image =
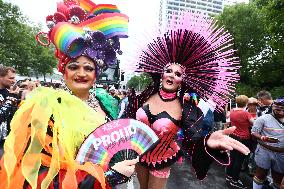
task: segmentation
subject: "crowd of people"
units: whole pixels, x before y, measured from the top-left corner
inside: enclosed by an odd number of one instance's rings
[[[274,101],[268,91],[260,91],[255,98],[242,95],[235,97],[236,107],[226,106],[228,96],[239,78],[239,61],[231,49],[233,40],[225,30],[214,30],[214,21],[208,22],[201,17],[194,17],[188,20],[191,15],[186,15],[180,24],[168,26],[166,33],[156,32],[151,41],[147,41],[145,46],[141,45],[136,62],[132,63],[137,72],[149,73],[154,81],[137,96],[134,90],[120,91],[112,86],[97,88],[96,81],[101,71],[118,62],[115,54],[121,54],[119,39],[127,36],[128,17],[122,13],[113,5],[97,5],[88,0],[82,1],[72,1],[57,2],[57,12],[46,17],[49,32],[44,37],[56,47],[55,55],[58,60],[58,71],[63,74],[62,83],[52,86],[35,81],[27,80],[16,82],[15,77],[16,70],[12,67],[0,66],[0,132],[1,148],[5,148],[0,163],[0,188],[14,189],[44,188],[91,188],[98,189],[113,188],[130,180],[132,175],[136,171],[141,189],[165,189],[170,174],[172,165],[183,158],[190,160],[196,176],[200,180],[204,179],[212,163],[216,162],[226,166],[226,181],[230,188],[246,188],[239,178],[241,170],[247,159],[249,166],[253,166],[253,189],[261,189],[268,175],[272,175],[272,188],[284,188],[284,97],[277,97]],[[120,159],[106,170],[92,162],[79,163],[76,159],[76,154],[81,144],[91,132],[105,123],[121,118],[136,119],[143,123],[143,126],[152,129],[159,139],[154,145],[136,159]],[[37,41],[47,47],[37,34]]]
[[[229,186],[236,188],[247,188],[239,178],[241,171],[247,171],[248,175],[253,176],[253,189],[260,189],[264,186],[270,188],[280,188],[283,177],[283,148],[283,140],[284,136],[283,132],[284,104],[283,97],[280,97],[273,100],[271,94],[267,91],[264,90],[257,93],[255,97],[248,97],[245,95],[240,95],[235,98],[229,107],[227,105],[223,112],[218,112],[214,111],[214,116],[211,116],[215,123],[212,123],[210,129],[212,133],[213,130],[236,126],[236,130],[230,136],[248,147],[250,149],[251,153],[247,156],[235,150],[230,151],[231,162],[230,165],[226,167],[226,180]]]
[[[284,115],[283,112],[284,108],[283,97],[279,97],[273,100],[271,94],[267,91],[264,90],[259,92],[253,97],[250,98],[245,95],[238,95],[235,99],[231,99],[231,103],[226,106],[223,111],[213,110],[213,114],[204,113],[206,118],[202,128],[205,134],[221,129],[227,128],[232,126],[236,126],[236,130],[230,136],[248,147],[251,152],[249,155],[245,155],[235,150],[230,151],[231,162],[230,165],[226,167],[226,178],[227,184],[233,188],[247,188],[239,178],[241,171],[247,171],[248,175],[253,176],[253,189],[261,189],[264,185],[268,188],[280,188],[283,176],[283,143],[283,119]],[[200,108],[204,110],[204,104],[199,103]]]
[[[283,177],[283,146],[282,142],[284,137],[283,130],[284,98],[279,98],[273,100],[271,94],[267,91],[261,91],[254,97],[249,98],[245,95],[240,95],[235,98],[235,108],[231,104],[231,108],[226,107],[224,111],[213,111],[210,115],[214,121],[201,123],[206,125],[206,131],[210,133],[230,127],[236,126],[236,130],[231,135],[231,137],[245,145],[251,150],[250,154],[246,156],[237,150],[230,151],[231,164],[226,167],[226,180],[229,186],[236,188],[247,188],[239,179],[240,171],[249,167],[249,174],[253,176],[253,189],[260,189],[264,183],[268,184],[272,187],[279,188]],[[16,82],[15,77],[16,70],[10,67],[0,66],[0,73],[1,101],[1,125],[0,129],[1,143],[2,149],[5,140],[10,130],[10,123],[14,114],[23,101],[28,97],[30,92],[43,85],[54,88],[62,88],[61,85],[54,86],[46,85],[43,83],[32,81],[28,79]],[[104,85],[103,88],[114,100],[118,107],[116,118],[128,118],[126,111],[129,103],[128,97],[130,97],[134,89],[129,89],[128,91],[116,89],[112,86]],[[153,173],[153,175],[159,174],[168,179],[169,173],[163,168],[161,171]],[[138,165],[137,170],[139,175],[146,175]],[[163,188],[165,183],[159,181],[157,183],[152,181],[155,186],[159,183]],[[143,121],[139,112],[137,119]],[[267,176],[272,179],[267,183]],[[148,111],[150,105],[147,104],[146,109]],[[179,118],[171,118],[174,120],[179,120]],[[140,109],[139,111],[145,111],[145,109]],[[157,103],[158,99],[153,101]],[[171,109],[167,108],[163,107],[163,109]],[[154,112],[162,112],[151,110]]]

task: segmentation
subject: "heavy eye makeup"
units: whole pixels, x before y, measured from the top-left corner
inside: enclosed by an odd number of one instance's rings
[[[177,71],[176,73],[175,71],[175,75],[178,77],[182,77],[182,73],[181,73]]]
[[[173,70],[169,68],[165,70],[165,73],[172,73],[173,71]]]
[[[72,63],[69,63],[67,66],[68,69],[72,71],[75,71],[79,69],[80,67],[80,65],[76,62]],[[84,65],[83,67],[84,71],[88,72],[92,72],[96,69],[90,65]]]

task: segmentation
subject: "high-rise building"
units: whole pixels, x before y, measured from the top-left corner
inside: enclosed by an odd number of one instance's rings
[[[166,24],[168,20],[177,19],[182,11],[191,11],[196,13],[200,13],[207,17],[212,14],[212,15],[221,13],[223,9],[223,0],[160,0],[160,1],[159,24],[162,25]]]
[[[160,0],[159,22],[160,27],[161,26],[167,26],[164,24],[169,24],[169,21],[174,19],[178,19],[181,14],[181,12],[186,11],[190,11],[203,14],[205,17],[209,17],[210,15],[214,15],[218,14],[222,12],[224,7],[226,6],[230,6],[240,2],[248,2],[248,0]]]

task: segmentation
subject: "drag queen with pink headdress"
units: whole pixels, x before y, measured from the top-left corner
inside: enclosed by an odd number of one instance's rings
[[[154,82],[139,95],[131,98],[133,100],[128,109],[129,115],[145,123],[151,127],[160,138],[160,143],[154,148],[141,157],[139,165],[136,165],[136,170],[140,184],[140,189],[164,189],[170,173],[171,164],[173,164],[184,155],[191,158],[192,164],[198,179],[204,179],[211,163],[214,160],[224,165],[230,164],[230,159],[225,151],[235,149],[245,154],[249,154],[249,149],[242,144],[228,136],[235,131],[235,127],[230,128],[214,132],[202,138],[200,134],[203,115],[201,111],[191,99],[184,101],[183,95],[189,92],[195,92],[204,100],[213,100],[219,109],[227,103],[227,99],[234,88],[234,84],[238,81],[239,76],[237,73],[239,66],[238,58],[234,56],[234,51],[232,48],[232,37],[222,27],[218,28],[217,24],[211,20],[206,20],[195,15],[186,14],[184,20],[180,20],[181,24],[171,24],[171,27],[167,28],[166,32],[161,34],[157,31],[157,35],[138,50],[138,60],[135,67],[136,71],[150,73]],[[180,138],[181,145],[178,145],[177,136]]]

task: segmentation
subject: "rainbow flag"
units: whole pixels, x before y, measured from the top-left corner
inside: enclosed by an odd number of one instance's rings
[[[108,4],[100,4],[96,6],[90,11],[90,13],[88,14],[93,15],[98,15],[102,13],[116,13],[114,12],[120,13],[120,12],[117,7],[116,5]]]
[[[96,4],[90,0],[78,0],[80,5],[85,11],[89,12],[94,9],[94,6],[95,8]]]

